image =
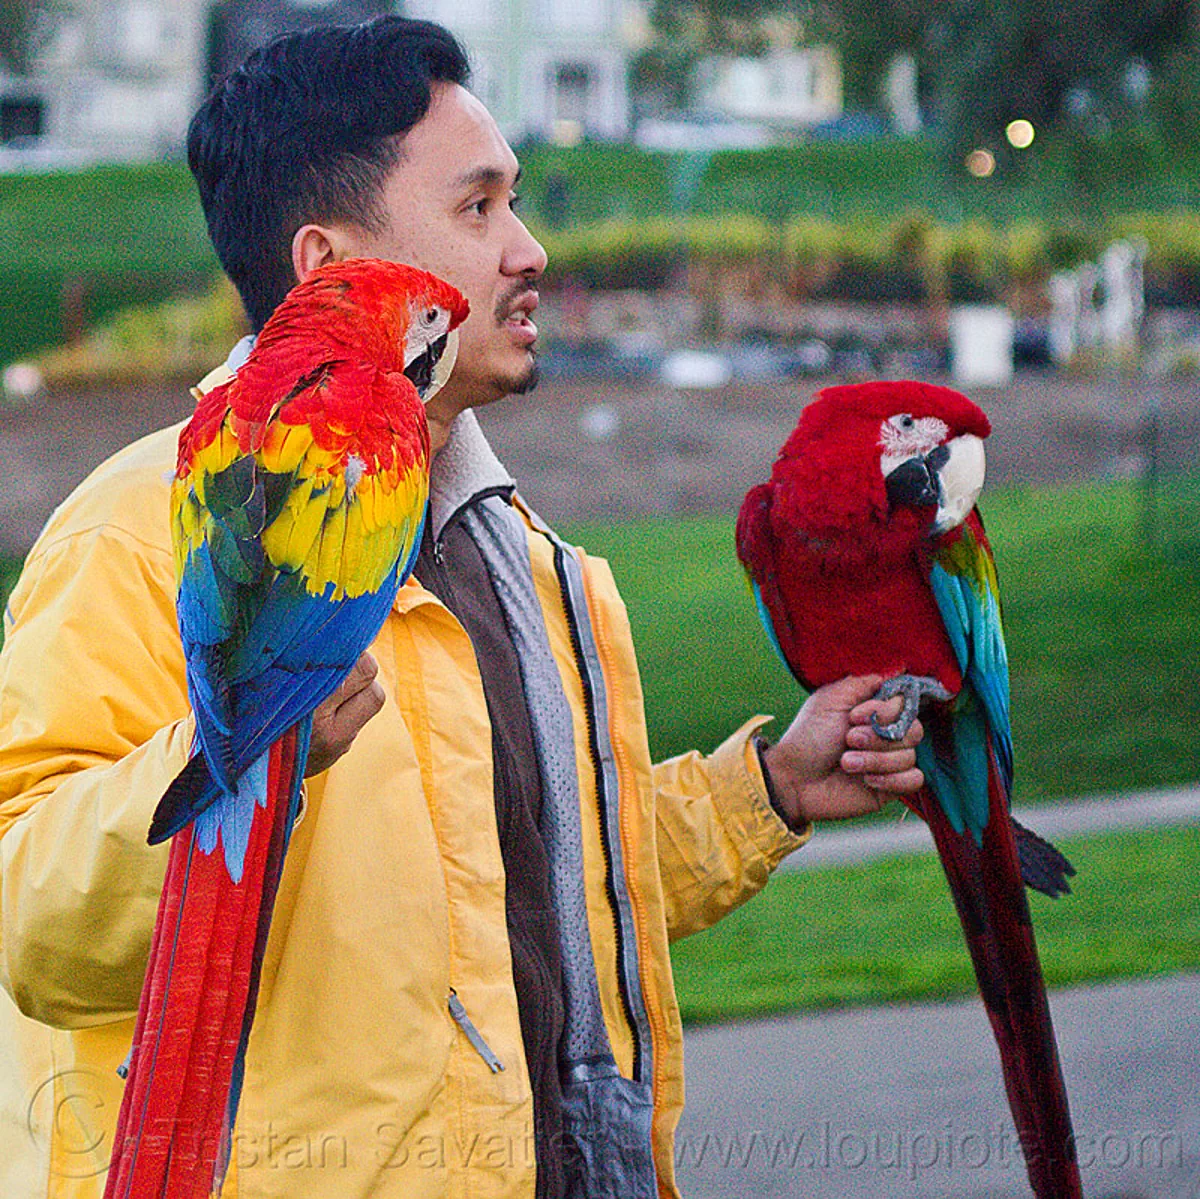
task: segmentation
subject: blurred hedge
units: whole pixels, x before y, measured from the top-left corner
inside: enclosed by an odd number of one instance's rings
[[[548,281],[552,284],[571,278],[595,288],[660,287],[695,263],[720,269],[753,262],[775,277],[783,290],[797,298],[825,297],[864,300],[976,300],[998,295],[1010,286],[1036,284],[1054,272],[1096,257],[1107,243],[1121,236],[1145,239],[1147,282],[1159,303],[1200,304],[1200,213],[1182,208],[1166,212],[1119,215],[1101,224],[1027,219],[1001,226],[981,218],[946,224],[917,209],[888,220],[862,214],[844,220],[807,216],[774,223],[749,215],[612,220],[562,231],[534,226],[549,254]]]
[[[162,302],[130,305],[97,324],[80,341],[49,350],[36,357],[47,380],[60,383],[85,382],[99,377],[125,382],[174,377],[193,383],[225,358],[233,343],[249,331],[244,309],[232,284],[221,275],[201,294],[176,297]]]
[[[0,175],[0,295],[4,313],[0,325],[0,364],[80,334],[84,328],[133,303],[153,301],[207,286],[217,268],[193,183],[182,163],[114,166],[38,174]]]
[[[977,181],[940,161],[933,140],[890,138],[859,142],[818,141],[754,151],[656,153],[632,146],[589,143],[570,149],[544,145],[520,145],[522,211],[546,239],[556,277],[574,273],[600,286],[662,286],[690,263],[744,265],[753,255],[758,273],[793,272],[785,282],[800,295],[820,286],[846,297],[910,298],[947,288],[965,297],[1090,256],[1114,233],[1141,230],[1152,244],[1151,283],[1163,297],[1200,303],[1199,235],[1193,212],[1200,210],[1200,156],[1118,130],[1108,137],[1042,141],[1032,155],[997,151],[1000,164],[994,177]],[[207,287],[217,269],[192,181],[183,163],[175,162],[0,177],[0,364],[60,342],[132,303],[144,303]]]

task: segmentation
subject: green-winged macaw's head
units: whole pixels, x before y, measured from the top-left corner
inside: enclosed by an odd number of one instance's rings
[[[985,481],[984,439],[991,433],[988,418],[970,399],[949,388],[912,381],[884,381],[824,388],[805,410],[780,459],[803,459],[806,472],[815,474],[809,493],[841,527],[890,526],[894,533],[903,528],[935,537],[959,526],[973,508]]]

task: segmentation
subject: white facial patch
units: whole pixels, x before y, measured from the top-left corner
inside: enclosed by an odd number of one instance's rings
[[[449,311],[443,308],[419,304],[413,307],[405,342],[404,361],[406,367],[423,354],[436,341],[448,331],[451,315]]]
[[[907,414],[899,414],[885,420],[881,426],[879,445],[882,450],[881,467],[884,478],[904,462],[914,457],[922,457],[941,444],[950,431],[946,423],[935,417],[915,418]]]

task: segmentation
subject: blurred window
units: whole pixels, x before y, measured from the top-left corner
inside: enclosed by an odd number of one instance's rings
[[[592,73],[588,65],[577,63],[562,63],[555,68],[555,98],[554,108],[555,118],[560,121],[573,121],[586,126],[589,109]]]
[[[537,10],[539,21],[558,31],[576,34],[596,34],[608,30],[612,24],[610,5],[606,0],[595,0],[591,3],[578,4],[565,0],[537,0]]]
[[[44,110],[44,101],[39,97],[2,97],[0,101],[0,143],[6,144],[21,139],[39,138],[43,130]]]
[[[411,0],[404,8],[406,15],[436,21],[454,30],[466,27],[477,27],[490,25],[498,19],[502,5],[499,0]]]
[[[130,65],[142,66],[151,64],[159,57],[164,45],[165,24],[163,11],[147,3],[134,3],[125,6],[118,24],[122,43],[118,48],[118,56]]]

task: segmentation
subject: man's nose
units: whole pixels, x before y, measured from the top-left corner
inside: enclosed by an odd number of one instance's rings
[[[539,278],[544,272],[547,265],[547,255],[539,241],[530,233],[521,220],[514,215],[513,220],[513,228],[507,241],[502,261],[503,274],[513,276],[523,275],[532,278]]]

